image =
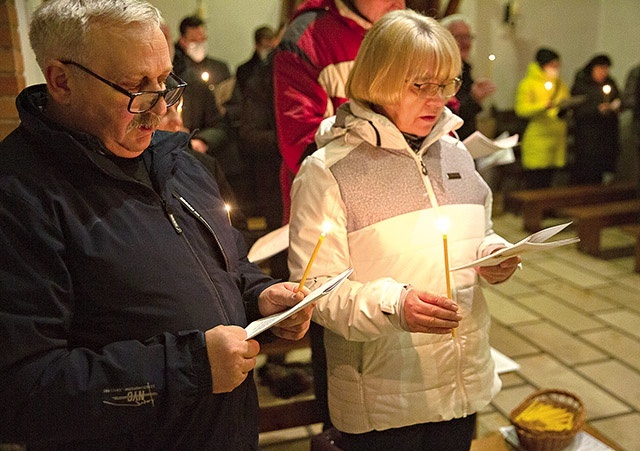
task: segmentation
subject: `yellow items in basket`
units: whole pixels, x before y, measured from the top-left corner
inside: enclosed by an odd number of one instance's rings
[[[546,431],[560,431],[571,430],[573,427],[574,414],[563,407],[557,407],[539,400],[535,400],[514,419],[533,430]]]

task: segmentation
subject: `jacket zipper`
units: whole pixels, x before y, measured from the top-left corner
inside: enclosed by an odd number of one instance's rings
[[[182,228],[180,226],[175,218],[171,208],[168,204],[166,200],[162,197],[161,202],[164,210],[170,222],[177,234],[182,234],[183,232]]]
[[[456,378],[459,389],[460,389],[463,402],[464,414],[468,411],[468,397],[464,385],[461,372],[462,360],[462,350],[459,342],[459,338],[456,336],[452,338],[452,343],[455,349],[456,357]],[[428,175],[428,171],[420,155],[416,155],[420,163],[420,168],[421,172],[424,177],[425,188],[427,189],[430,201],[438,216],[439,216],[439,206]],[[455,302],[456,296],[456,288],[454,283],[452,283],[452,297]]]
[[[185,199],[181,195],[174,191],[173,196],[180,201],[183,206],[199,221],[206,227],[214,238],[216,243],[222,254],[224,258],[226,270],[229,271],[231,266],[229,260],[228,256],[225,251],[220,241],[218,236],[214,230],[202,215]]]

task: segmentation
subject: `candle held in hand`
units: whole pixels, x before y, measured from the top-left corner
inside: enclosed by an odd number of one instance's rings
[[[488,57],[489,61],[488,70],[488,77],[486,78],[492,79],[493,69],[493,65],[496,58],[497,57],[493,54],[490,54]]]
[[[437,223],[438,228],[442,231],[443,242],[444,256],[444,264],[446,283],[447,298],[453,299],[452,298],[451,280],[450,271],[449,256],[447,230],[448,232],[449,223],[448,218],[442,216],[438,218]],[[456,334],[455,329],[451,329],[452,335],[454,338]]]
[[[604,101],[605,103],[609,103],[610,99],[610,94],[612,89],[610,85],[606,84],[602,87],[602,89],[604,96]]]
[[[227,214],[228,220],[230,225],[232,225],[231,216],[230,214],[231,208],[229,204],[225,203],[225,209]]]
[[[304,285],[309,274],[311,268],[316,258],[319,251],[320,247],[326,236],[330,228],[330,224],[327,222],[325,222],[322,227],[322,233],[321,233],[314,249],[301,279],[298,287],[298,291],[300,291]]]

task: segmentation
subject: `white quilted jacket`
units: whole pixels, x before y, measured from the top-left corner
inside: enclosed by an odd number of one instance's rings
[[[396,308],[405,284],[445,296],[446,290],[442,232],[434,225],[437,213],[449,219],[448,237],[451,267],[462,264],[486,254],[488,245],[505,242],[491,230],[491,191],[477,173],[472,159],[461,142],[448,133],[461,125],[461,120],[447,109],[417,154],[410,149],[401,133],[388,119],[352,101],[342,106],[335,116],[324,121],[317,134],[319,150],[305,160],[293,184],[289,260],[292,281],[300,279],[318,239],[323,222],[329,220],[333,226],[321,246],[307,283],[310,289],[351,266],[355,272],[338,289],[318,302],[313,320],[324,326],[328,365],[329,405],[332,422],[341,432],[358,433],[463,417],[484,408],[500,388],[500,381],[495,373],[488,338],[490,316],[474,269],[452,272],[453,297],[463,318],[456,336],[410,333],[401,328]]]

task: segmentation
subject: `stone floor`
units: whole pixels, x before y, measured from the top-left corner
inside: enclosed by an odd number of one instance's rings
[[[572,245],[550,251],[525,255],[522,269],[507,283],[495,286],[487,286],[485,291],[493,316],[491,345],[521,365],[520,371],[503,375],[503,388],[492,404],[479,415],[478,436],[484,436],[508,423],[507,414],[536,388],[561,388],[578,394],[586,404],[587,420],[604,435],[618,443],[621,450],[640,451],[640,274],[633,272],[633,258],[630,253],[634,240],[616,228],[604,230],[602,242],[607,255],[618,255],[605,260],[582,254]],[[268,451],[309,450],[309,437],[319,432],[319,425],[260,434],[261,448]],[[495,218],[495,230],[513,243],[525,237],[520,217],[506,212]],[[574,231],[570,228],[558,234],[557,239],[574,236]],[[545,221],[544,227],[567,221],[560,218]],[[261,402],[268,402],[269,393],[261,386]],[[308,358],[305,349],[290,357],[296,359]]]

